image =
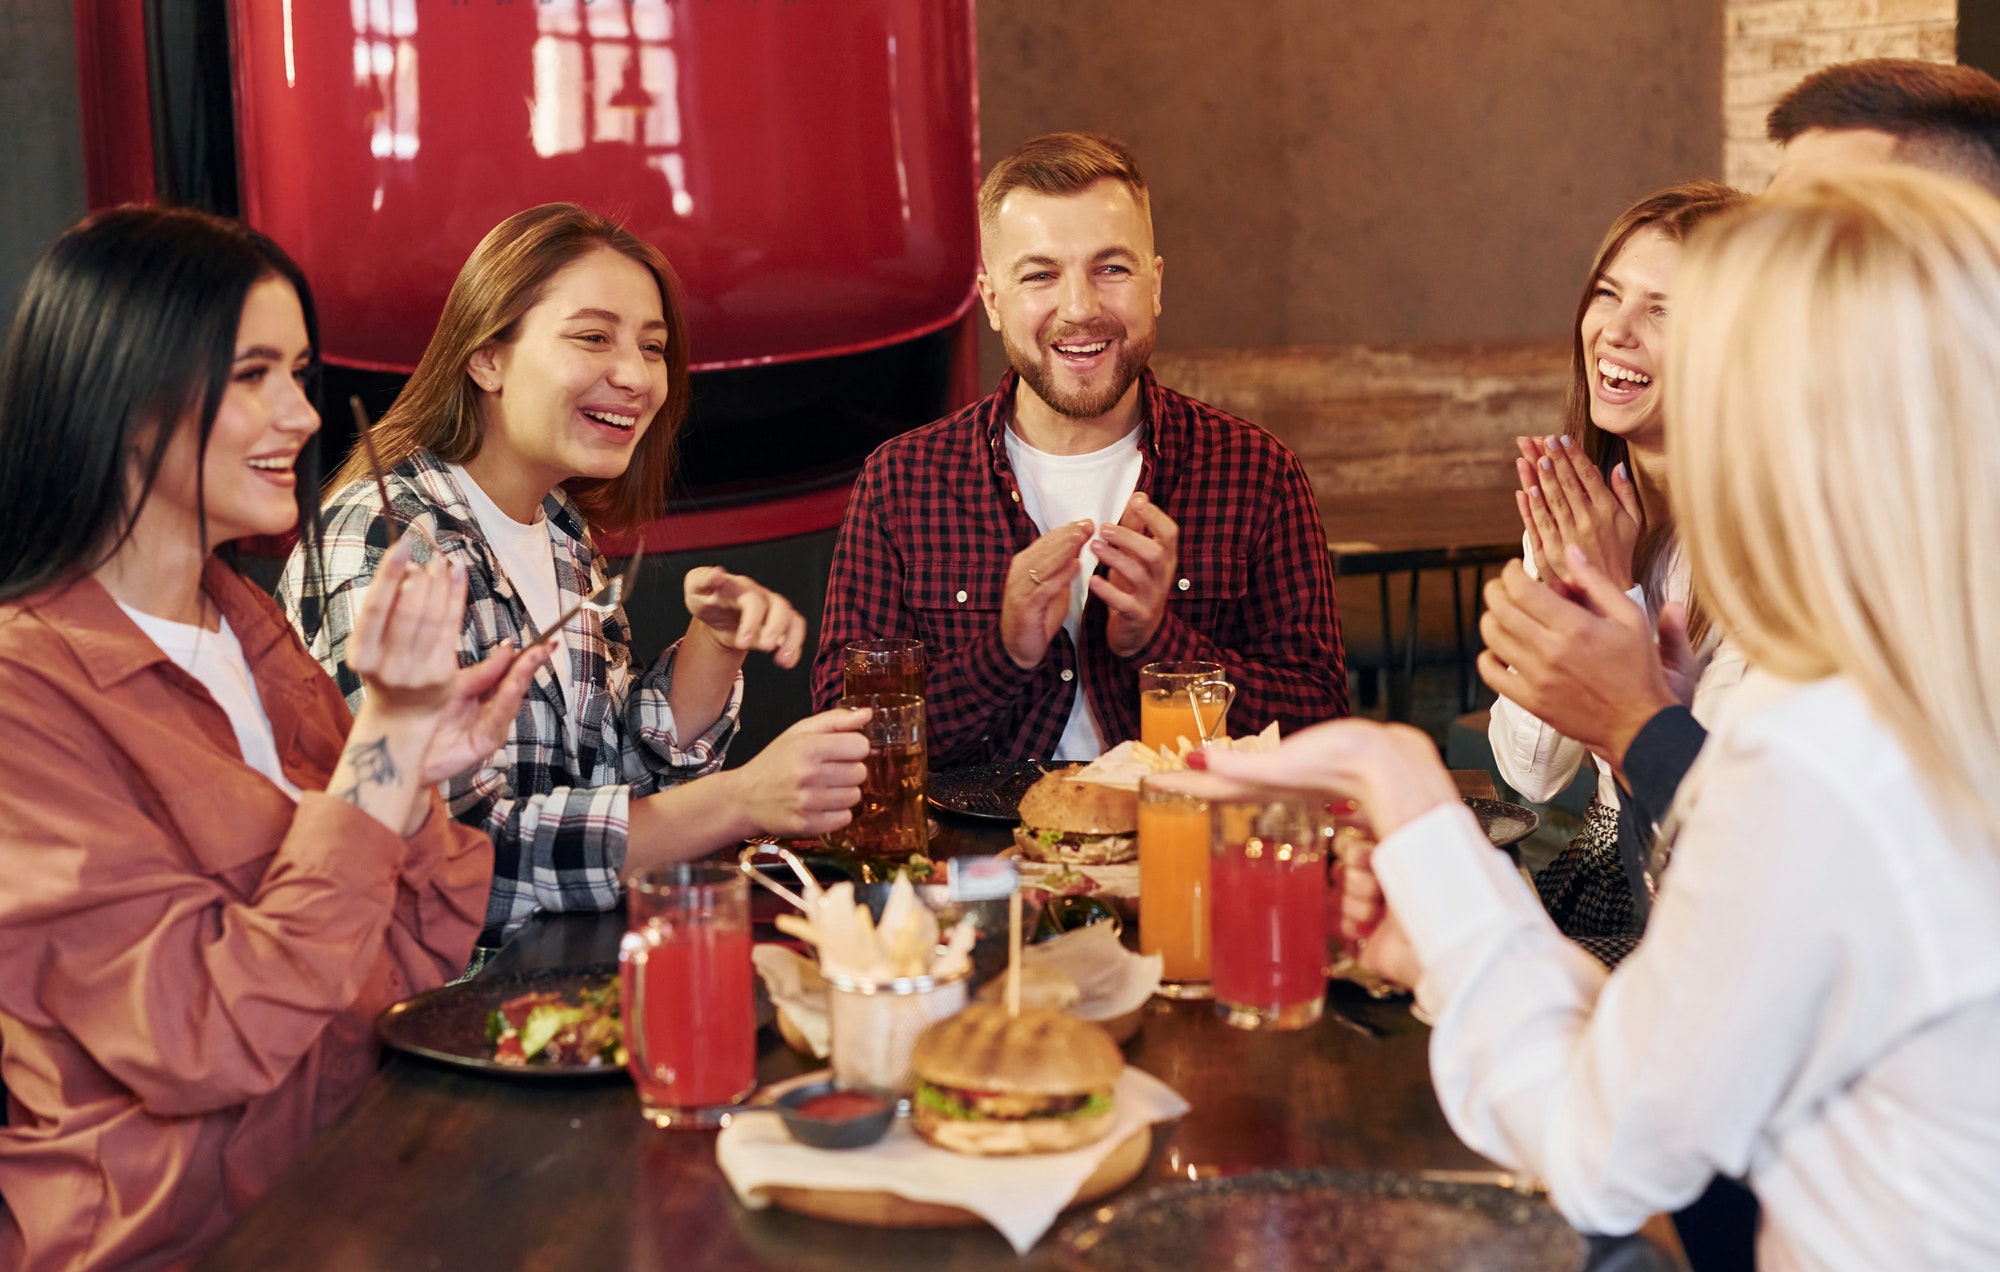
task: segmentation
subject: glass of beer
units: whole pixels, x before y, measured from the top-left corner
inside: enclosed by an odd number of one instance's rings
[[[850,698],[875,694],[905,694],[919,697],[923,696],[925,666],[923,644],[915,639],[876,639],[850,642],[844,647],[843,664],[844,694]]]
[[[1210,813],[1208,801],[1184,789],[1189,777],[1184,773],[1150,774],[1140,780],[1137,825],[1140,881],[1139,898],[1139,946],[1142,954],[1163,956],[1160,996],[1178,999],[1211,998],[1210,850]]]
[[[1323,802],[1274,795],[1252,800],[1210,801],[1213,944],[1211,971],[1218,1016],[1236,1028],[1286,1030],[1304,1028],[1321,1018],[1326,990],[1327,926],[1327,845],[1330,826]]]
[[[837,705],[841,708],[869,708],[873,713],[862,731],[870,744],[862,793],[849,824],[825,837],[831,846],[874,855],[902,858],[928,851],[927,767],[923,698],[907,694],[845,695]]]
[[[1140,704],[1140,741],[1155,750],[1178,751],[1177,738],[1186,737],[1193,746],[1203,745],[1205,741],[1226,736],[1226,717],[1235,693],[1220,664],[1204,662],[1161,662],[1144,665],[1139,672]]]
[[[619,963],[628,1063],[647,1120],[662,1128],[711,1128],[726,1124],[734,1107],[750,1095],[756,1086],[756,1022],[753,1001],[748,879],[732,865],[694,862],[647,870],[628,881],[628,929],[621,941]]]

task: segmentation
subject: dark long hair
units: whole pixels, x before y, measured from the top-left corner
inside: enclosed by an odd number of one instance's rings
[[[91,216],[64,233],[39,261],[29,279],[0,364],[0,601],[13,600],[85,575],[113,556],[129,537],[176,431],[193,423],[203,456],[226,388],[247,293],[264,277],[284,277],[296,290],[314,355],[307,390],[316,389],[319,339],[312,296],[302,271],[274,242],[242,224],[187,209],[129,205]],[[309,442],[296,465],[300,536],[315,557],[318,544],[318,448]],[[142,475],[128,500],[128,479],[135,463]]]
[[[1643,513],[1632,565],[1634,581],[1643,587],[1649,606],[1656,614],[1663,597],[1665,567],[1676,540],[1665,494],[1629,462],[1629,448],[1624,438],[1597,428],[1590,416],[1594,362],[1582,342],[1581,325],[1601,278],[1632,237],[1642,230],[1652,229],[1678,245],[1703,220],[1746,203],[1748,196],[1730,186],[1698,179],[1668,187],[1631,206],[1612,224],[1599,247],[1584,284],[1572,325],[1572,368],[1564,415],[1563,433],[1578,441],[1609,484],[1614,467],[1624,462],[1638,492]],[[1692,586],[1688,603],[1689,636],[1698,648],[1709,623]]]
[[[569,264],[603,248],[616,251],[649,270],[659,287],[667,333],[668,392],[623,474],[608,479],[575,478],[562,484],[593,529],[618,531],[637,527],[661,512],[673,465],[676,439],[689,402],[687,323],[678,278],[660,249],[609,219],[570,203],[550,203],[525,210],[505,219],[482,239],[462,268],[446,300],[437,329],[411,377],[372,435],[382,464],[392,468],[422,449],[445,461],[461,464],[477,455],[483,436],[482,394],[467,368],[473,352],[490,345],[507,345],[517,338],[521,319],[541,299],[551,279]],[[329,493],[369,476],[367,457],[356,447],[330,484]]]

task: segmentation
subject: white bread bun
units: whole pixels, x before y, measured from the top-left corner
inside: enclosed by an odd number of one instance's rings
[[[1059,1011],[1023,1008],[1018,1016],[1009,1017],[1003,1005],[974,1004],[924,1030],[913,1049],[910,1068],[918,1079],[944,1087],[1039,1096],[1076,1096],[1109,1092],[1123,1072],[1124,1060],[1115,1043],[1100,1027]]]
[[[1062,770],[1048,773],[1025,792],[1019,803],[1020,822],[1013,835],[1020,855],[1027,859],[1069,865],[1098,865],[1130,862],[1137,858],[1136,822],[1137,792],[1097,783],[1074,781]]]
[[[1135,835],[1137,822],[1137,792],[1094,782],[1072,781],[1065,769],[1047,773],[1024,793],[1019,802],[1020,825],[1031,830],[1053,830],[1083,835]]]
[[[1024,1010],[1032,1008],[1067,1012],[1080,1001],[1080,989],[1071,977],[1057,968],[1024,963],[1020,969],[1020,1004]],[[1008,977],[1003,972],[982,986],[977,995],[978,1002],[1004,1004]]]

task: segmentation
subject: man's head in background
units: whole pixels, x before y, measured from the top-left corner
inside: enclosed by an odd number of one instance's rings
[[[1803,79],[1779,100],[1767,117],[1767,135],[1785,149],[1772,185],[1773,190],[1841,169],[1888,163],[1905,164],[1964,179],[2000,195],[2000,82],[1973,67],[1884,57],[1829,66]]]
[[[1083,421],[1103,416],[1126,399],[1153,352],[1163,263],[1155,253],[1147,189],[1131,151],[1116,141],[1091,134],[1055,133],[1029,140],[997,163],[984,181],[978,201],[983,265],[977,282],[992,326],[1002,336],[1010,362],[1029,388],[1058,414]]]

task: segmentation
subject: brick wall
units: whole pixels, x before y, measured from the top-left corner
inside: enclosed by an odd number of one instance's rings
[[[1957,0],[1724,0],[1724,170],[1729,183],[1754,192],[1763,189],[1775,168],[1778,154],[1764,135],[1764,116],[1782,93],[1810,72],[1831,64],[1867,57],[1905,57],[1947,62],[1955,60]]]

